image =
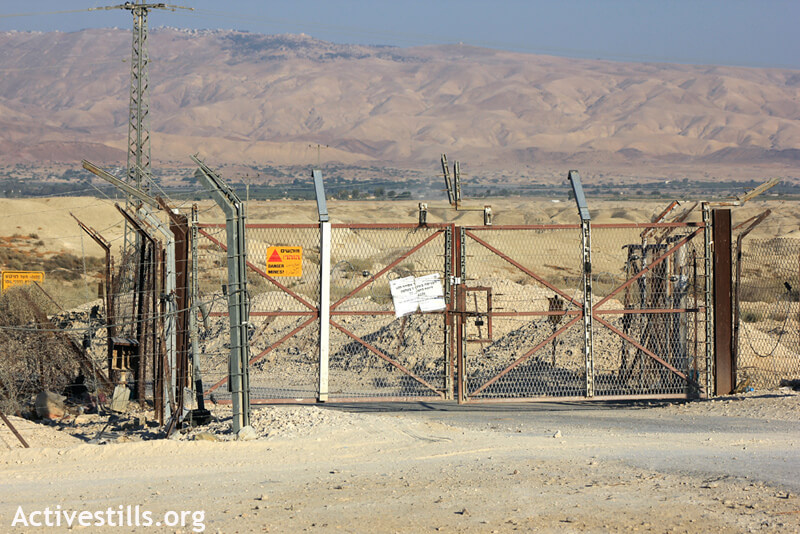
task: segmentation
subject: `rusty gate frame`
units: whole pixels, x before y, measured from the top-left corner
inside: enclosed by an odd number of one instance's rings
[[[247,268],[293,298],[309,310],[307,311],[250,311],[250,317],[268,317],[287,316],[306,317],[308,318],[292,330],[249,359],[248,365],[252,365],[263,358],[310,325],[320,319],[319,306],[309,302],[286,286],[267,274],[266,270],[260,268],[248,259],[246,263]],[[198,234],[209,240],[223,251],[227,251],[226,245],[209,233],[206,229],[225,229],[225,223],[197,223]],[[245,229],[320,229],[318,224],[245,224]],[[305,398],[273,398],[267,399],[251,398],[251,404],[312,403],[317,401],[316,397],[309,397]],[[213,391],[228,383],[228,377],[224,377],[205,390],[204,395],[209,396]],[[211,312],[208,316],[217,317],[227,317],[229,312]]]
[[[449,292],[450,283],[447,273],[452,273],[452,265],[448,265],[446,255],[443,264],[445,275],[445,296],[446,308],[441,311],[424,313],[424,315],[442,315],[444,336],[442,344],[445,355],[444,362],[445,389],[440,390],[367,341],[359,337],[333,319],[333,317],[395,315],[393,310],[378,310],[336,311],[338,307],[356,295],[374,281],[390,272],[395,267],[441,235],[445,235],[445,249],[447,246],[448,234],[454,227],[452,223],[410,224],[399,223],[389,224],[353,224],[337,223],[331,225],[332,229],[352,229],[393,230],[404,229],[413,230],[422,228],[435,230],[433,233],[388,263],[378,272],[369,276],[365,281],[330,305],[330,325],[361,345],[376,356],[436,394],[438,397],[426,396],[387,396],[329,397],[330,402],[408,401],[419,399],[429,401],[446,400],[452,397],[452,360],[447,349],[447,334],[448,315],[452,307]],[[404,317],[400,328],[404,329],[407,317]]]
[[[647,266],[625,281],[592,306],[592,318],[614,334],[630,344],[676,376],[686,382],[687,386],[693,386],[708,396],[707,388],[697,382],[634,339],[603,319],[602,315],[696,313],[705,313],[705,306],[699,306],[692,308],[656,308],[602,309],[603,304],[628,287],[685,246],[705,230],[705,222],[681,222],[679,223],[649,223],[591,224],[592,229],[643,229],[643,235],[650,230],[659,229],[665,229],[668,233],[678,228],[693,229],[693,231],[676,242],[664,252],[649,262]],[[689,393],[681,394],[596,395],[599,400],[606,400],[620,397],[635,399],[657,398],[661,399],[676,398],[687,398]]]
[[[426,228],[434,232],[387,263],[383,268],[329,305],[330,325],[394,368],[437,395],[427,396],[387,396],[329,397],[328,402],[412,401],[424,398],[426,402],[455,399],[460,403],[535,402],[541,401],[653,399],[687,398],[688,394],[652,394],[568,395],[563,396],[543,395],[485,398],[475,397],[529,359],[584,318],[585,306],[582,297],[573,297],[479,236],[481,231],[560,230],[581,230],[581,224],[458,226],[454,223],[408,224],[357,224],[337,223],[330,226],[334,229],[350,229],[389,230]],[[435,240],[441,234],[445,235],[445,249],[451,252],[443,261],[446,309],[426,314],[443,316],[444,390],[439,389],[375,346],[355,334],[334,318],[348,316],[373,316],[394,315],[393,310],[340,310],[340,306],[422,248]],[[467,311],[466,297],[469,292],[486,292],[488,309],[486,315],[488,321],[501,317],[570,317],[567,322],[523,353],[485,382],[469,391],[466,384],[467,368],[467,343],[475,340],[467,340],[465,324],[467,318],[476,313]],[[491,308],[492,288],[466,285],[468,266],[465,248],[468,239],[500,258],[560,297],[573,308],[560,311],[499,311]],[[668,233],[679,227],[693,231],[673,244],[634,276],[627,279],[592,306],[592,320],[633,346],[654,361],[707,396],[707,389],[633,338],[613,326],[603,317],[625,314],[705,313],[705,306],[699,304],[692,308],[636,309],[602,309],[605,303],[635,282],[703,232],[706,226],[704,222],[691,223],[664,223],[591,224],[591,229],[663,229]],[[249,360],[251,366],[311,325],[321,320],[319,304],[310,302],[248,260],[247,268],[300,303],[306,311],[250,311],[252,317],[294,316],[306,319]],[[297,398],[251,398],[252,404],[313,403],[320,402],[316,397]],[[208,229],[223,229],[225,224],[201,223],[196,226],[199,234],[225,252],[225,244],[210,233]],[[246,229],[320,229],[319,224],[247,224]],[[206,389],[204,394],[209,395],[227,382],[227,376]],[[227,312],[211,312],[210,316],[218,317],[227,316]]]
[[[454,313],[456,317],[458,336],[462,341],[457,347],[459,386],[458,403],[527,402],[541,400],[552,400],[556,398],[563,400],[575,398],[583,399],[585,397],[558,397],[544,396],[493,398],[473,398],[530,358],[540,350],[552,342],[584,317],[584,304],[555,286],[536,273],[497,248],[475,235],[475,232],[490,230],[501,231],[540,230],[581,230],[580,224],[565,224],[563,225],[513,225],[467,226],[457,228],[455,249],[458,255],[457,260],[460,265],[462,279],[466,280],[468,269],[465,254],[466,238],[470,238],[476,243],[513,266],[564,299],[579,309],[556,311],[505,312],[494,311],[486,316],[490,321],[492,317],[528,317],[571,316],[570,320],[516,359],[495,375],[474,390],[469,391],[465,383],[467,374],[466,349],[466,334],[464,323],[469,314],[466,310],[465,296],[467,292],[484,289],[481,287],[457,286],[458,308]]]

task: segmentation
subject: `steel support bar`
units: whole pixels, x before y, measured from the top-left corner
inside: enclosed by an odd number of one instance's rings
[[[199,167],[195,174],[203,185],[211,194],[226,216],[226,223],[228,282],[227,289],[230,330],[229,385],[231,390],[233,411],[232,420],[232,431],[237,433],[250,423],[249,380],[249,345],[248,338],[249,308],[247,288],[247,261],[245,231],[245,206],[233,190],[213,171],[196,157],[192,156],[193,160]]]
[[[739,339],[740,337],[740,289],[742,270],[741,271],[743,241],[745,237],[771,214],[771,210],[768,209],[760,214],[749,219],[743,223],[734,227],[732,231],[750,223],[748,227],[740,232],[736,239],[735,258],[736,256],[735,275],[733,290],[733,329],[732,348],[731,348],[734,365],[738,372]],[[737,383],[736,377],[733,383]]]
[[[169,397],[168,387],[165,378],[165,370],[161,364],[160,352],[157,331],[161,318],[156,305],[158,292],[155,288],[158,284],[158,275],[159,263],[156,259],[157,253],[157,240],[144,228],[142,220],[117,204],[114,205],[137,234],[141,243],[145,241],[151,244],[152,256],[150,262],[153,290],[153,296],[152,301],[153,311],[151,319],[153,323],[152,328],[153,372],[153,387],[154,407],[158,420],[162,423],[171,416],[171,409],[168,401]],[[146,276],[143,257],[147,248],[143,246],[139,249],[141,254],[138,263],[138,285],[135,309],[137,340],[139,344],[138,348],[139,366],[140,371],[137,376],[137,395],[144,396],[143,382],[144,376],[142,364],[145,364],[147,336],[146,327],[146,303],[144,283]],[[140,380],[143,387],[138,388]]]
[[[712,277],[713,273],[712,240],[711,210],[708,203],[704,202],[702,205],[702,214],[704,226],[704,299],[706,312],[705,317],[705,355],[706,385],[707,397],[711,397],[715,395],[713,375],[713,338],[714,334],[713,321],[714,312],[713,305],[713,290]]]
[[[591,248],[591,218],[586,199],[578,171],[570,171],[567,175],[572,187],[581,221],[582,253],[583,318],[584,334],[585,382],[586,396],[590,398],[594,396],[594,367],[593,350],[592,275]]]
[[[112,283],[113,269],[110,243],[98,232],[94,228],[88,227],[73,214],[69,213],[76,221],[81,229],[89,235],[105,252],[105,285],[106,295],[105,304],[106,308],[107,340],[107,356],[109,363],[113,358],[113,338],[116,334],[116,329],[114,307],[114,297],[112,289]]]
[[[192,369],[194,390],[199,410],[205,410],[203,388],[199,349],[199,341],[197,319],[197,315],[199,311],[199,263],[198,240],[198,206],[193,204],[191,214],[191,254],[192,272],[191,277],[190,312],[189,316],[190,324],[190,338],[192,362]]]
[[[167,370],[170,382],[165,383],[165,399],[178,399],[180,394],[178,390],[177,353],[177,336],[176,327],[177,317],[176,294],[177,281],[176,274],[176,249],[175,236],[169,228],[146,207],[142,206],[139,212],[140,216],[150,225],[163,236],[166,244],[165,262],[166,272],[164,278],[165,282],[163,300],[165,304],[164,329],[165,346],[167,359]],[[175,408],[179,411],[174,415],[179,419],[183,418],[183,407],[180,402]]]
[[[190,289],[189,284],[189,265],[190,234],[188,217],[169,207],[163,198],[157,197],[158,203],[168,216],[170,223],[169,228],[175,238],[175,279],[176,283],[174,305],[176,312],[175,322],[176,344],[176,363],[177,387],[176,394],[179,406],[184,406],[183,390],[189,386],[188,372],[189,318],[190,307],[189,302]]]
[[[331,276],[331,229],[330,222],[320,221],[320,288],[319,313],[320,321],[319,344],[319,370],[318,401],[323,402],[328,400],[329,358],[330,344],[330,302]],[[319,215],[322,219],[322,209]]]
[[[586,396],[590,398],[594,396],[594,373],[593,332],[592,273],[591,250],[591,227],[589,219],[582,219],[582,242],[583,256],[582,281],[584,297],[583,302],[584,314],[583,312],[584,340],[585,374],[585,382]],[[588,216],[588,208],[584,211]]]

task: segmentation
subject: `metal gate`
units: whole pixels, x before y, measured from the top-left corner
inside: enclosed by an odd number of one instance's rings
[[[704,383],[710,352],[706,351],[705,252],[702,223],[656,223],[650,224],[592,224],[593,242],[593,281],[594,293],[593,312],[594,346],[592,366],[594,370],[594,396],[680,397],[705,395]]]
[[[248,333],[250,345],[250,402],[315,402],[317,397],[319,350],[319,304],[320,282],[319,257],[319,226],[314,224],[279,225],[275,224],[247,224],[246,228],[250,314]],[[202,374],[208,386],[206,393],[222,398],[226,397],[229,347],[225,336],[227,311],[223,288],[227,281],[225,251],[224,224],[200,224],[198,230],[200,236],[198,277],[200,281],[200,300],[207,303],[207,319],[199,334],[203,356]],[[300,246],[304,251],[300,276],[286,277],[271,276],[266,272],[267,252],[270,246]]]
[[[581,235],[579,225],[471,227],[460,229],[458,239],[462,283],[458,287],[457,337],[461,339],[458,357],[460,373],[460,400],[514,400],[546,396],[569,397],[582,396],[586,385],[585,367],[583,355],[581,272]]]
[[[592,225],[592,264],[584,265],[581,225],[549,225],[457,227],[451,224],[331,224],[328,363],[320,354],[320,225],[247,225],[250,282],[251,401],[256,402],[315,402],[320,396],[321,376],[326,375],[328,401],[383,400],[458,400],[462,402],[563,398],[668,397],[704,394],[707,374],[705,250],[702,223]],[[218,396],[225,397],[228,348],[221,333],[224,327],[224,224],[199,226],[201,299],[212,303],[207,327],[201,335],[205,357],[204,378]],[[396,318],[389,283],[392,279],[436,273],[444,286],[446,309]],[[270,276],[266,271],[267,251],[274,246],[303,247],[302,274],[290,277]],[[584,317],[586,275],[593,289],[591,322]],[[593,345],[584,351],[587,324],[591,324]]]
[[[447,312],[416,313],[396,319],[389,283],[393,279],[411,276],[418,277],[436,273],[449,289],[451,225],[375,224],[333,224],[332,228],[331,263],[329,400],[445,399],[451,396],[450,363],[449,353],[446,349]]]

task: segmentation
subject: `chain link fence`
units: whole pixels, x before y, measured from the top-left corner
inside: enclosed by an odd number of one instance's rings
[[[465,348],[463,385],[467,397],[472,400],[548,396],[584,396],[586,387],[582,329],[581,240],[580,227],[571,226],[511,227],[479,227],[466,229],[463,236],[464,266],[463,305],[466,312],[463,319]]]
[[[800,379],[800,262],[800,240],[791,238],[760,239],[747,236],[741,240],[742,248],[738,266],[734,262],[734,344],[737,356],[737,385],[742,389],[749,387],[756,389],[777,387],[782,379]],[[735,260],[738,253],[734,250]]]
[[[706,353],[704,300],[705,270],[702,227],[691,225],[596,225],[592,231],[594,314],[593,330],[594,346],[595,394],[599,396],[628,395],[698,395],[705,385]]]

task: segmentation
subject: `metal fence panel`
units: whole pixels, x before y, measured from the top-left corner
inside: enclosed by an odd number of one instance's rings
[[[445,312],[422,313],[396,318],[389,284],[391,280],[412,276],[417,277],[436,273],[443,284],[448,282],[448,226],[384,225],[333,225],[331,260],[331,321],[329,386],[330,400],[374,398],[445,398],[447,394],[447,379],[448,366],[445,342]]]
[[[800,295],[800,240],[789,238],[757,239],[745,236],[742,248],[738,311],[739,323],[735,329],[735,344],[738,348],[737,367],[737,382],[741,387],[766,388],[776,388],[782,379],[800,377]]]
[[[546,396],[582,396],[585,392],[585,364],[582,348],[581,234],[578,225],[569,226],[485,227],[467,228],[464,234],[465,277],[463,281],[464,301],[464,334],[466,346],[464,361],[465,392],[470,400],[513,399]]]
[[[592,228],[594,308],[593,326],[594,346],[595,396],[643,396],[698,395],[704,392],[705,362],[705,315],[702,311],[704,291],[704,262],[702,228],[695,225],[597,225]]]
[[[248,225],[246,232],[248,243],[248,284],[250,295],[250,387],[252,400],[291,399],[312,399],[316,397],[317,387],[319,344],[318,302],[319,297],[319,228],[315,225]],[[200,233],[202,241],[198,248],[199,254],[200,301],[207,303],[211,315],[210,328],[201,332],[200,336],[204,358],[202,370],[205,382],[211,385],[208,389],[220,396],[225,396],[229,350],[223,334],[227,326],[227,312],[222,287],[227,281],[225,252],[219,243],[224,243],[225,229],[215,225],[201,225]],[[271,276],[267,274],[267,251],[272,246],[302,247],[302,273],[298,276]]]

